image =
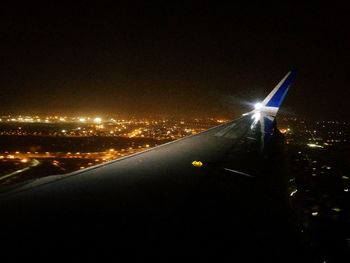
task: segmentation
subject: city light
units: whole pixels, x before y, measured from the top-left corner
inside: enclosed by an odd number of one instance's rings
[[[297,193],[298,190],[297,189],[293,191],[290,193],[290,196],[292,196]]]
[[[97,116],[94,120],[95,123],[101,123],[102,122],[102,118],[98,117]]]
[[[331,209],[336,212],[341,212],[342,211],[339,207],[335,207]]]
[[[310,143],[306,145],[310,147],[313,148],[323,148],[323,146],[311,143]]]

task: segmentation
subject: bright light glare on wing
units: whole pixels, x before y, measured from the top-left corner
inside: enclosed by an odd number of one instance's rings
[[[250,128],[253,129],[260,120],[261,116],[261,115],[260,111],[256,111],[252,116],[253,122]]]
[[[255,109],[256,110],[260,110],[262,107],[262,103],[257,103],[254,105]]]
[[[261,114],[260,112],[255,112],[252,117],[252,120],[253,118],[255,123],[260,120]]]

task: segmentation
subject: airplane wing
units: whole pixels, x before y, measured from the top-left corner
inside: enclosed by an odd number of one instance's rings
[[[203,255],[220,253],[231,256],[236,252],[224,250],[239,240],[240,247],[247,242],[263,251],[269,247],[263,241],[277,238],[272,233],[280,237],[284,224],[286,215],[283,208],[287,202],[286,177],[282,175],[283,170],[281,148],[283,141],[276,127],[276,114],[295,76],[295,71],[290,71],[263,101],[256,105],[255,109],[238,119],[210,129],[199,134],[191,136],[97,166],[62,176],[51,176],[35,180],[3,194],[0,199],[0,209],[6,212],[4,219],[10,227],[11,231],[18,232],[18,226],[30,239],[39,233],[41,240],[53,240],[46,231],[53,232],[61,244],[79,243],[82,247],[97,248],[96,239],[89,234],[97,235],[105,246],[106,235],[123,244],[120,248],[126,249],[135,248],[143,253],[167,255],[176,252],[180,254],[190,252]],[[35,231],[27,231],[35,225]],[[266,228],[272,229],[270,234],[266,232]],[[53,223],[55,227],[47,227]],[[42,222],[38,228],[38,221]]]

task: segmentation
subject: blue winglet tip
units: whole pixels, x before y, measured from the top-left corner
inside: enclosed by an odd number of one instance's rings
[[[277,91],[276,92],[266,105],[267,106],[271,107],[275,107],[279,108],[283,101],[287,93],[289,88],[293,82],[296,76],[296,72],[297,72],[295,68],[290,69],[290,73],[281,84]]]

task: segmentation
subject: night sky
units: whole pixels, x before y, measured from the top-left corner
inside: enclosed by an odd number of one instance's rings
[[[332,6],[332,4],[286,4],[281,1],[278,5],[241,5],[232,3],[177,1],[175,5],[167,1],[153,4],[129,1],[123,4],[105,5],[89,5],[78,1],[68,5],[34,4],[11,6],[2,6],[0,16],[0,114],[33,114],[63,113],[68,115],[83,114],[110,114],[124,116],[162,116],[199,117],[203,116],[236,117],[250,108],[245,104],[262,99],[292,67],[298,70],[297,78],[286,99],[284,106],[285,114],[303,116],[320,119],[334,118],[350,120],[350,112],[348,104],[349,73],[349,11],[343,6]]]

